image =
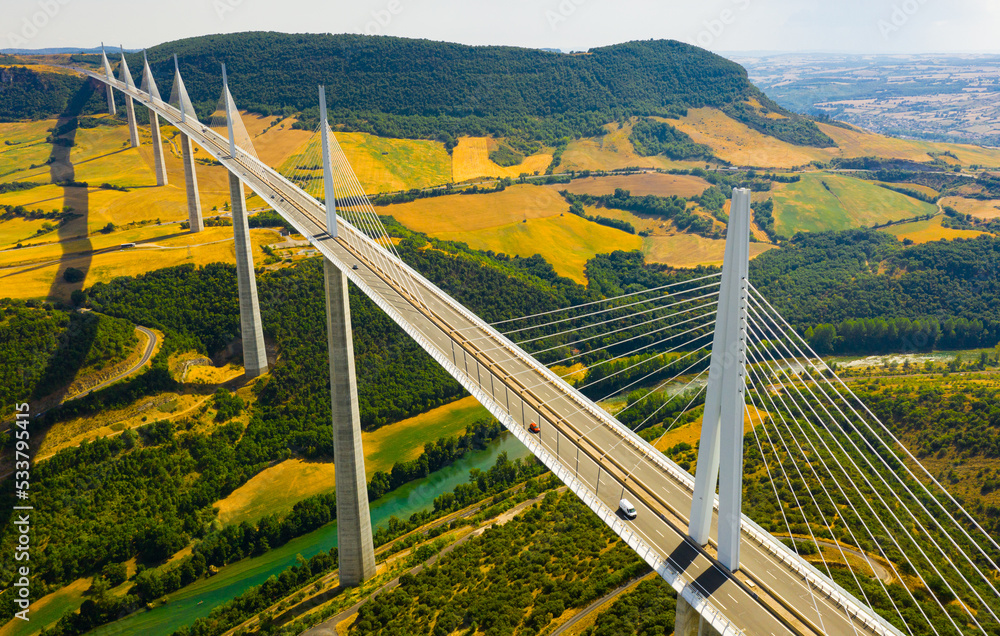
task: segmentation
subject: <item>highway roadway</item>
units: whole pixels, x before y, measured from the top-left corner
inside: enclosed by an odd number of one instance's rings
[[[373,247],[345,222],[341,224],[340,237],[334,240],[325,232],[325,213],[321,205],[276,173],[238,150],[236,159],[230,156],[226,139],[197,122],[180,123],[177,111],[161,102],[151,104],[148,95],[114,80],[114,86],[157,112],[196,141],[271,205],[421,345],[540,456],[553,457],[607,508],[614,511],[623,495],[639,510],[636,520],[620,520],[611,526],[624,537],[634,533],[682,575],[667,580],[687,592],[692,588],[730,621],[725,633],[765,634],[868,634],[899,633],[873,617],[871,610],[829,588],[829,583],[815,570],[795,560],[777,540],[744,527],[740,572],[735,576],[715,564],[714,548],[692,545],[686,534],[693,479],[620,424],[418,274],[393,261],[385,251]],[[526,428],[532,420],[542,425],[537,446],[528,441]],[[84,71],[104,83],[104,76]]]

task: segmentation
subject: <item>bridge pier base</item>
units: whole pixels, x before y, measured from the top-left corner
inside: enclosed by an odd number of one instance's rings
[[[166,169],[158,114],[154,110],[149,110],[153,151],[154,159],[154,170],[156,178],[157,186],[166,186],[168,182]]]
[[[204,226],[194,158],[194,152],[191,140],[183,131],[180,135],[184,167],[189,218],[190,232],[199,232],[203,230]]]
[[[245,373],[247,377],[253,378],[265,373],[268,368],[260,315],[251,243],[242,182],[236,174],[229,172],[229,180],[235,244],[235,248]]]
[[[324,263],[327,326],[331,388],[332,425],[334,442],[340,585],[354,586],[374,576],[376,571],[363,453],[349,302],[347,276],[326,259]]]
[[[720,636],[720,633],[704,620],[688,602],[682,597],[678,595],[675,616],[675,625],[674,632],[675,636]]]
[[[128,95],[125,96],[126,104],[126,108],[128,125],[130,137],[130,143],[132,148],[138,148],[141,144],[136,121],[133,98]]]

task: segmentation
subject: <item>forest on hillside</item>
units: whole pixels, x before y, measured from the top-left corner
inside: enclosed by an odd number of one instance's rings
[[[49,305],[43,308],[35,302],[30,303],[5,299],[0,301],[0,414],[6,415],[12,412],[16,401],[37,400],[67,386],[79,374],[111,366],[125,360],[138,344],[133,324],[129,321],[93,313],[68,312],[56,309]]]
[[[905,246],[893,235],[871,230],[797,234],[783,249],[770,251],[751,261],[750,280],[789,322],[805,333],[809,328],[825,353],[836,351],[858,353],[992,346],[1000,340],[1000,305],[994,300],[1000,297],[1000,239],[990,236],[934,242]]]
[[[346,127],[392,137],[440,138],[450,145],[459,134],[507,136],[520,152],[526,143],[558,145],[563,138],[601,135],[601,125],[633,116],[677,117],[692,107],[715,106],[754,128],[795,144],[831,147],[834,143],[810,120],[780,108],[753,86],[741,66],[700,48],[670,40],[631,42],[592,49],[586,54],[561,54],[532,49],[498,46],[472,46],[423,40],[355,35],[318,35],[253,32],[196,37],[162,44],[147,50],[153,74],[165,98],[174,76],[173,55],[177,54],[186,87],[201,116],[214,111],[221,91],[221,62],[226,62],[234,98],[240,107],[264,113],[299,112],[315,118],[317,110],[317,85],[325,85],[333,120]],[[5,74],[4,92],[15,97],[0,105],[0,120],[57,115],[74,90],[46,74],[40,76],[32,69]],[[142,54],[125,56],[134,75],[142,72]],[[756,100],[763,108],[746,107],[747,100]],[[94,63],[99,56],[73,56]],[[778,120],[766,116],[773,112],[784,116]],[[44,102],[32,97],[45,93]]]

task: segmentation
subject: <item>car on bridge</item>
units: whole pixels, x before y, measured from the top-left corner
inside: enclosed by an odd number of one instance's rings
[[[619,508],[622,512],[625,517],[629,519],[635,519],[637,516],[637,512],[635,508],[627,499],[624,498],[619,501]]]
[[[535,422],[531,422],[528,428],[531,433],[538,434],[540,433],[540,429],[539,425]]]

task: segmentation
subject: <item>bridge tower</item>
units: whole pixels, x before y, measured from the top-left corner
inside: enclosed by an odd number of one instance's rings
[[[125,99],[128,125],[130,137],[130,144],[132,148],[138,148],[141,142],[139,137],[136,119],[133,99],[130,94],[125,93]],[[127,64],[123,49],[120,45],[121,60],[120,61],[119,78],[121,82],[125,84],[127,88],[134,89],[135,85]]]
[[[733,189],[718,308],[710,366],[689,529],[690,537],[702,546],[709,542],[716,487],[718,483],[718,561],[731,571],[738,571],[741,522],[743,449],[745,397],[744,390],[746,332],[746,305],[749,250],[750,194],[749,189]]]
[[[339,572],[341,585],[354,586],[374,576],[376,569],[362,442],[347,279],[346,274],[324,258],[326,306],[337,505]],[[321,122],[320,127],[322,150],[327,229],[331,237],[337,237],[336,203],[330,153],[330,143],[324,86],[319,88]]]
[[[165,186],[168,182],[159,123],[159,116],[155,110],[148,108],[149,115],[154,159],[154,168],[157,186]],[[161,97],[152,74],[144,50],[143,54],[144,60],[143,76],[140,90],[148,93],[151,101],[156,102],[162,101]]]
[[[266,372],[268,367],[259,307],[257,290],[243,184],[238,175],[229,171],[229,181],[235,244],[238,287],[245,374],[252,379]],[[233,123],[233,116],[240,116],[232,111],[225,66],[223,65],[223,77],[226,115],[228,126],[230,149],[235,157],[235,143]],[[186,95],[181,82],[181,112],[184,113]],[[186,144],[190,149],[190,140],[185,137]]]
[[[109,114],[113,116],[117,115],[112,85],[113,74],[102,41],[102,63],[107,80],[106,87],[106,91]]]

